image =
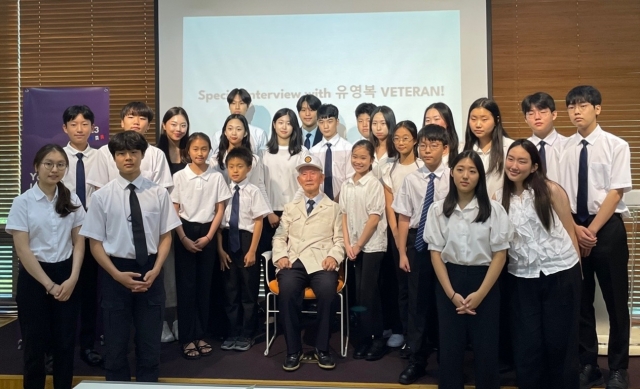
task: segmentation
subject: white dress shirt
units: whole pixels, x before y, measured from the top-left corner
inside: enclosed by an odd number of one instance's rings
[[[399,214],[410,217],[410,223],[409,228],[418,228],[421,216],[423,206],[429,182],[429,175],[432,173],[425,165],[419,169],[407,175],[399,191],[394,194],[394,200],[391,207]],[[450,170],[445,164],[441,164],[433,173],[435,174],[434,191],[434,202],[445,198],[449,191],[449,182]]]
[[[356,244],[364,229],[366,223],[371,215],[377,215],[381,217],[373,234],[361,249],[364,252],[370,253],[377,252],[386,252],[387,248],[387,223],[385,211],[385,207],[384,188],[378,179],[374,176],[371,171],[357,181],[353,182],[353,176],[343,183],[340,193],[339,203],[341,212],[347,215],[347,225],[349,233],[349,240],[351,245]]]
[[[265,131],[261,128],[249,124],[250,143],[252,152],[257,155],[262,155],[263,152],[268,142],[268,137]],[[211,138],[212,146],[212,150],[215,154],[218,151],[221,137],[223,133],[223,130],[219,130],[214,133],[213,138]]]
[[[355,173],[351,163],[351,156],[352,144],[337,134],[329,140],[324,138],[317,144],[311,148],[310,153],[319,158],[324,168],[323,173],[327,176],[328,167],[324,166],[327,147],[327,143],[331,143],[332,161],[332,166],[331,170],[332,174],[333,192],[334,198],[338,196],[343,182],[344,182]],[[320,188],[324,193],[324,187]]]
[[[522,196],[511,195],[508,216],[515,229],[515,235],[510,244],[508,270],[513,275],[524,278],[539,278],[541,272],[546,275],[552,274],[572,268],[579,260],[578,254],[569,235],[565,229],[556,212],[552,209],[553,219],[549,232],[545,229],[535,210],[535,196],[532,189],[523,191]],[[502,193],[498,192],[497,201],[501,201]]]
[[[173,203],[180,204],[179,215],[182,219],[197,223],[209,223],[214,219],[217,203],[229,199],[231,194],[222,174],[209,166],[206,172],[199,174],[194,173],[190,164],[183,169],[175,173],[173,177],[174,181],[174,188],[170,195]]]
[[[554,129],[546,138],[542,139],[533,134],[527,139],[535,145],[538,150],[540,150],[540,141],[544,140],[545,144],[546,165],[547,169],[547,177],[551,180],[557,182],[558,180],[559,161],[560,155],[567,137],[560,134]]]
[[[477,143],[473,145],[473,150],[477,152],[483,163],[486,175],[486,186],[489,197],[492,197],[493,194],[502,189],[504,176],[504,168],[499,171],[492,171],[491,173],[487,173],[488,167],[489,169],[491,149],[486,152],[482,151]],[[505,162],[509,146],[515,141],[512,139],[503,137],[503,154],[504,152],[503,163]],[[460,146],[464,148],[464,145]]]
[[[491,200],[491,216],[483,223],[474,222],[479,210],[477,200],[475,197],[462,211],[458,205],[448,219],[444,214],[443,209],[444,200],[436,201],[429,210],[423,239],[428,243],[430,251],[440,252],[443,262],[459,265],[474,266],[489,266],[493,257],[493,253],[508,249],[509,243],[514,237],[514,229],[504,208],[496,201]]]
[[[599,126],[585,139],[578,132],[567,139],[560,157],[559,183],[566,191],[570,201],[571,211],[574,215],[577,211],[578,178],[580,153],[583,146],[581,140],[586,139],[588,143],[587,149],[588,157],[588,206],[589,214],[596,215],[609,191],[622,188],[624,193],[630,191],[632,186],[630,162],[630,149],[628,143],[620,138],[602,130]],[[615,211],[625,217],[630,216],[627,206],[620,199]]]
[[[77,195],[71,193],[71,202],[75,205],[79,205],[79,209],[62,218],[55,210],[55,206],[58,196],[58,188],[56,190],[53,198],[50,202],[37,184],[31,188],[15,198],[10,209],[5,229],[7,233],[13,235],[14,231],[27,232],[29,237],[29,248],[39,262],[56,263],[69,259],[73,251],[73,244],[71,234],[72,229],[83,224],[85,217],[85,211]]]
[[[161,150],[154,146],[148,145],[140,166],[142,176],[162,187],[168,189],[173,186],[173,181],[167,160],[165,154]],[[97,188],[102,188],[109,182],[120,176],[119,172],[115,163],[114,159],[109,150],[108,145],[104,145],[98,151],[95,163],[93,163],[92,167],[87,176],[87,182]]]
[[[135,191],[141,207],[148,255],[157,254],[160,236],[178,227],[181,223],[171,201],[169,193],[166,189],[145,178],[141,175],[131,182],[119,175],[116,178],[94,193],[91,207],[89,208],[86,221],[80,231],[80,235],[102,242],[106,255],[123,258],[135,259],[136,255],[130,218],[130,191],[127,187],[130,183],[137,187]]]
[[[309,151],[303,146],[301,152],[295,155],[290,155],[288,146],[279,146],[277,154],[272,154],[267,150],[264,151],[262,161],[264,167],[265,183],[270,205],[274,211],[283,211],[285,204],[293,200],[300,186],[297,180],[298,174],[296,170],[296,166],[303,162],[305,157],[309,155]]]
[[[72,147],[70,143],[64,148],[69,160],[69,165],[66,173],[62,181],[67,188],[73,193],[76,193],[76,169],[78,160],[77,153],[83,153],[83,161],[85,172],[85,182],[86,206],[89,206],[92,193],[95,191],[95,187],[88,182],[89,171],[95,163],[99,151],[89,146],[88,145],[84,151],[79,151]]]
[[[392,190],[392,193],[396,194],[400,189],[405,178],[409,174],[419,169],[425,165],[421,159],[417,159],[409,165],[403,165],[399,163],[397,158],[393,159],[389,159],[387,163],[382,168],[382,180],[383,184]]]
[[[238,225],[239,229],[253,233],[254,229],[254,219],[265,216],[271,213],[271,209],[265,200],[258,187],[251,183],[247,177],[239,183],[230,182],[229,187],[232,196],[227,201],[225,212],[221,225],[224,228],[229,228],[229,223],[232,207],[232,200],[235,193],[235,186],[239,186],[239,221]]]
[[[382,180],[382,174],[384,170],[386,170],[385,166],[389,163],[390,158],[389,160],[388,154],[389,153],[385,152],[382,157],[378,158],[376,153],[374,151],[374,159],[372,165],[372,172],[374,176],[380,180],[381,178]]]

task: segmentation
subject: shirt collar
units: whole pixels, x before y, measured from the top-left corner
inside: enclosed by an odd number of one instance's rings
[[[336,133],[332,138],[328,140],[323,137],[322,142],[322,146],[327,145],[325,144],[329,143],[333,146],[332,147],[336,145],[340,140],[341,139],[338,133]]]
[[[239,186],[241,190],[245,188],[248,185],[249,181],[247,176],[245,179],[238,183],[236,183],[232,181],[230,181],[229,186],[232,192],[232,194],[235,189],[236,184],[237,185]]]
[[[603,132],[601,128],[598,124],[594,130],[590,135],[585,138],[584,138],[578,133],[578,145],[583,141],[581,140],[586,139],[589,144],[591,145],[595,144],[595,143],[597,139],[600,135]]]
[[[46,195],[36,183],[33,187],[33,194],[36,200],[39,201],[43,198],[44,198],[48,200],[46,197]],[[55,202],[57,200],[58,192],[58,188],[56,184],[55,192],[53,197],[52,202]]]
[[[305,194],[304,196],[305,200],[305,204],[308,204],[309,199],[314,201],[314,207],[318,205],[322,200],[324,196],[324,194],[323,192],[319,192],[319,194],[313,198],[308,198]]]
[[[366,185],[369,180],[373,178],[373,173],[370,171],[358,180],[357,184],[353,179],[353,174],[352,176],[348,178],[347,182],[352,185],[359,185],[363,186]]]
[[[303,139],[306,139],[307,134],[309,134],[311,135],[310,139],[312,139],[314,138],[316,133],[318,129],[317,125],[313,130],[307,131],[306,129],[302,128],[303,132]]]
[[[425,179],[432,173],[433,173],[437,176],[435,177],[441,178],[445,170],[445,164],[441,162],[441,163],[435,171],[431,172],[426,165],[424,165],[418,169]]]
[[[460,209],[459,205],[457,203],[455,210],[461,212],[472,210],[479,207],[477,200],[477,199],[474,195],[474,197],[468,204],[464,209],[465,210]]]
[[[209,178],[212,172],[212,167],[208,166],[207,170],[200,174],[196,174],[191,168],[191,164],[188,164],[185,168],[185,172],[188,180],[191,180],[199,177],[200,178],[206,181],[208,181]]]
[[[140,189],[142,185],[144,179],[141,174],[135,179],[131,182],[126,179],[119,174],[118,175],[115,179],[117,183],[122,189],[126,189],[129,184],[133,184],[137,189]]]
[[[534,134],[532,134],[530,138],[532,142],[533,143],[537,146],[539,145],[540,141],[544,140],[545,144],[547,144],[551,146],[553,146],[554,142],[558,139],[558,133],[555,128],[549,134],[546,138],[542,139],[543,138],[540,138]]]
[[[87,146],[83,151],[78,150],[73,147],[70,142],[68,142],[67,147],[74,155],[80,153],[81,153],[86,156],[93,150],[89,144]]]

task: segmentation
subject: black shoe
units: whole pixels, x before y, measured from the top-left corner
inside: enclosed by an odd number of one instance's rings
[[[411,363],[404,371],[400,374],[398,382],[401,384],[408,385],[413,383],[426,374],[426,370],[423,366]]]
[[[315,358],[317,359],[319,367],[323,368],[324,369],[331,369],[335,368],[335,361],[333,357],[329,352],[316,349],[315,352]]]
[[[408,359],[411,355],[411,350],[408,344],[405,343],[401,349],[400,352],[400,357],[404,359]]]
[[[80,356],[81,360],[85,362],[88,365],[94,367],[99,366],[103,363],[103,359],[101,355],[96,351],[92,349],[88,348],[86,349],[81,349],[80,352]]]
[[[598,366],[596,365],[587,364],[587,365],[582,366],[580,374],[580,389],[588,389],[594,386],[603,384],[604,380],[601,372]]]
[[[375,361],[381,359],[387,352],[388,348],[384,339],[375,339],[368,350],[365,357],[366,361]]]
[[[291,354],[287,354],[285,361],[283,365],[283,369],[286,371],[293,371],[297,370],[300,366],[300,360],[302,356],[302,351],[298,351],[297,353]]]
[[[621,369],[617,370],[611,370],[609,377],[607,382],[606,389],[628,389],[629,385],[629,378],[628,373],[626,369]]]
[[[356,359],[364,359],[366,356],[371,344],[370,342],[363,342],[357,346],[355,349],[353,354],[353,358]]]

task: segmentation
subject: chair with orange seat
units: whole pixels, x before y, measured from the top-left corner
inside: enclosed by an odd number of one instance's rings
[[[279,311],[277,307],[277,297],[279,293],[279,287],[277,279],[271,280],[267,278],[269,289],[266,295],[266,321],[267,323],[265,336],[266,340],[266,348],[264,354],[267,357],[271,346],[277,335],[277,315]],[[339,270],[338,285],[336,291],[340,300],[340,308],[336,313],[340,318],[340,336],[341,340],[340,355],[346,358],[349,338],[349,328],[347,306],[346,272],[344,266],[340,266]],[[312,300],[316,298],[312,289],[308,286],[304,292],[304,300]],[[273,334],[270,334],[269,316],[273,314]],[[271,259],[271,252],[266,252],[262,254],[269,262]],[[304,310],[300,313],[311,314],[316,314],[316,311],[308,310]]]

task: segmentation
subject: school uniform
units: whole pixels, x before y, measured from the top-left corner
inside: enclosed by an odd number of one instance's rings
[[[407,175],[399,191],[394,197],[392,206],[395,212],[410,218],[409,228],[406,244],[406,251],[411,271],[407,274],[408,292],[408,304],[407,308],[408,316],[407,326],[408,344],[411,349],[410,363],[425,367],[431,350],[437,343],[437,315],[435,305],[435,274],[428,253],[426,244],[420,251],[416,247],[418,239],[423,240],[422,232],[426,226],[423,219],[422,231],[420,223],[423,218],[425,200],[429,187],[433,180],[433,202],[445,198],[449,190],[449,181],[450,169],[445,165],[441,163],[436,170],[432,172],[425,166]]]
[[[222,223],[223,247],[231,260],[230,267],[223,272],[226,296],[225,309],[229,323],[228,332],[228,337],[233,338],[239,337],[251,339],[255,334],[257,326],[257,301],[259,290],[260,262],[260,253],[256,252],[256,263],[249,267],[245,267],[244,258],[250,248],[255,226],[254,219],[263,217],[272,212],[257,186],[251,183],[249,177],[244,180],[238,183],[231,182],[229,186],[232,196],[227,202]],[[230,227],[233,223],[232,214],[237,215],[237,224],[239,231],[239,248],[234,250],[232,245]],[[238,207],[236,211],[236,194]]]
[[[379,159],[376,152],[374,152],[374,159],[372,165],[372,170],[371,170],[374,176],[380,180],[382,177],[382,172],[385,170],[384,167],[389,161],[388,153],[385,150],[385,152]]]
[[[324,184],[321,186],[321,190],[332,200],[339,196],[339,192],[343,182],[354,174],[354,170],[351,164],[351,154],[352,144],[337,134],[335,134],[332,138],[328,140],[324,138],[317,144],[311,148],[310,153],[319,158],[323,166],[323,172],[325,176]]]
[[[89,209],[87,220],[80,232],[83,236],[102,242],[104,250],[118,270],[122,272],[133,272],[145,275],[155,264],[160,236],[176,228],[180,223],[167,190],[140,175],[132,183],[119,175],[93,194],[92,205]],[[163,270],[158,275],[147,292],[134,293],[111,277],[106,271],[101,271],[102,308],[103,312],[105,344],[105,373],[107,381],[130,381],[131,375],[127,357],[131,324],[136,328],[136,380],[140,382],[156,382],[159,374],[160,347],[165,299],[165,292],[163,282]],[[129,185],[133,185],[140,205],[148,257],[146,263],[138,263],[132,229]]]
[[[174,240],[174,249],[176,261],[175,274],[178,316],[180,320],[180,342],[185,345],[204,338],[209,319],[211,287],[214,270],[217,263],[217,253],[216,246],[212,242],[215,237],[215,230],[210,240],[201,251],[194,253],[187,250],[183,244],[183,240],[178,237]],[[215,217],[217,203],[225,201],[231,197],[231,193],[221,174],[210,167],[204,173],[196,174],[188,164],[184,169],[174,174],[174,188],[171,194],[171,199],[174,204],[179,204],[179,214],[185,236],[194,241],[209,234],[212,222]]]
[[[162,187],[169,189],[173,186],[173,182],[166,157],[163,151],[152,145],[148,145],[140,166],[142,176]],[[102,188],[109,182],[120,176],[116,165],[114,159],[109,150],[108,145],[103,145],[98,151],[95,162],[88,172],[87,182],[97,188]]]
[[[630,325],[628,306],[628,263],[629,255],[626,230],[622,218],[630,216],[628,209],[622,200],[617,205],[615,212],[597,233],[597,243],[588,257],[582,258],[583,285],[581,302],[580,337],[580,364],[597,366],[598,345],[594,307],[595,277],[597,277],[609,315],[610,326],[608,356],[609,370],[628,369]],[[619,189],[628,192],[632,186],[630,163],[630,150],[627,142],[605,131],[599,126],[585,139],[578,132],[567,139],[559,161],[559,184],[563,186],[568,195],[574,220],[577,224],[586,227],[592,222],[609,191]],[[584,171],[587,177],[586,190],[580,189],[580,160],[583,147],[586,148]],[[584,203],[578,201],[584,193]]]
[[[53,379],[55,388],[70,389],[72,385],[76,328],[80,299],[79,292],[75,289],[68,300],[64,302],[56,300],[20,263],[17,285],[16,301],[18,309],[18,317],[22,334],[24,389],[41,389],[45,387],[45,353],[50,353],[55,360]],[[14,199],[7,219],[6,232],[12,235],[17,231],[29,233],[29,248],[44,271],[54,283],[60,285],[71,276],[73,261],[73,248],[71,234],[72,229],[83,224],[85,216],[84,207],[79,208],[65,217],[60,217],[55,210],[58,193],[57,189],[51,202],[38,186],[34,186]],[[82,205],[77,196],[72,193],[71,200],[74,205]]]
[[[429,246],[429,250],[439,252],[446,266],[449,278],[454,291],[464,297],[478,290],[484,280],[493,257],[493,253],[508,249],[514,234],[513,227],[506,212],[498,202],[491,200],[491,216],[483,223],[474,222],[479,210],[476,197],[463,209],[457,205],[450,217],[446,217],[443,212],[444,199],[434,203],[428,213],[424,237]],[[498,353],[500,297],[500,289],[495,283],[476,310],[476,315],[458,314],[455,306],[440,284],[436,289],[440,339],[439,389],[462,389],[464,385],[463,367],[465,349],[469,338],[474,351],[476,388],[500,388]]]
[[[316,126],[313,130],[309,131],[303,128],[302,127],[302,132],[303,146],[309,150],[323,139],[323,136],[318,127]]]
[[[381,298],[381,290],[379,286],[380,270],[382,261],[387,248],[387,222],[385,212],[384,190],[381,183],[370,171],[355,183],[352,176],[344,182],[341,189],[340,203],[340,211],[347,216],[347,227],[349,234],[349,241],[352,246],[358,241],[371,214],[377,215],[381,218],[369,240],[365,243],[355,261],[356,300],[357,304],[365,308],[360,317],[360,321],[362,328],[361,333],[363,340],[377,339],[382,338],[383,328]]]
[[[80,291],[80,327],[79,340],[81,353],[85,350],[93,350],[96,337],[96,331],[98,308],[98,294],[97,288],[99,267],[89,248],[89,241],[85,238],[85,253],[77,285]],[[87,182],[88,173],[96,162],[99,151],[88,145],[84,151],[77,150],[69,143],[63,149],[68,157],[69,163],[66,174],[62,181],[67,188],[73,193],[77,193],[77,187],[78,181],[84,181],[84,199],[80,199],[85,209],[90,205],[92,193],[95,191],[95,187]],[[82,166],[78,169],[79,161],[82,161]]]
[[[578,254],[571,239],[556,212],[552,209],[553,220],[548,232],[543,225],[535,210],[535,195],[532,189],[526,189],[521,196],[514,195],[510,196],[509,217],[517,233],[510,243],[508,269],[512,293],[505,297],[511,304],[511,325],[514,342],[514,358],[517,376],[518,387],[522,389],[553,388],[562,389],[579,388],[578,328],[580,305],[581,273]],[[502,201],[500,192],[496,201]]]
[[[250,143],[252,152],[257,155],[262,155],[265,149],[268,142],[268,137],[265,131],[261,128],[249,124]],[[214,133],[213,139],[211,137],[212,147],[212,151],[217,153],[219,149],[220,140],[223,135],[223,130],[219,130]]]
[[[478,143],[475,143],[472,148],[480,157],[483,163],[486,174],[486,184],[489,197],[498,191],[502,189],[503,185],[504,172],[503,170],[488,172],[488,168],[491,161],[491,149],[485,152],[479,147]],[[504,152],[503,163],[506,158],[509,147],[514,141],[514,140],[503,136],[503,154]],[[465,146],[461,146],[462,149]]]
[[[534,134],[527,139],[535,145],[539,152],[541,157],[545,157],[542,162],[545,167],[547,177],[551,180],[557,182],[558,180],[559,160],[564,144],[568,138],[560,134],[554,129],[548,136],[543,139],[540,138]]]

